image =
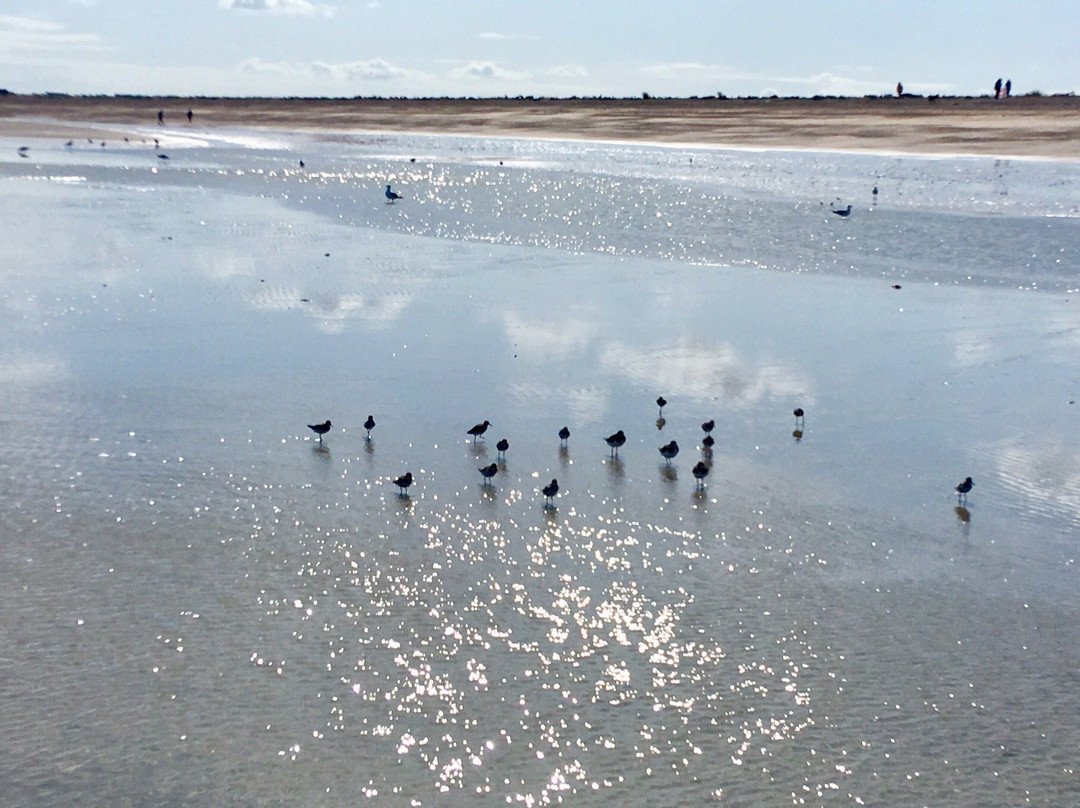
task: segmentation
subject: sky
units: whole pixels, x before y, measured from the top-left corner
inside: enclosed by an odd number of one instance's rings
[[[919,94],[978,95],[992,93],[996,78],[1012,79],[1013,94],[1080,92],[1080,0],[913,0],[665,0],[243,0],[0,0],[0,88],[21,93],[119,94],[217,96],[421,97],[584,96],[789,96],[890,94],[901,81],[906,91]]]

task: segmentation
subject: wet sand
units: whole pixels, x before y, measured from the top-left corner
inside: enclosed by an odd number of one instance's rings
[[[643,142],[757,148],[887,152],[955,155],[970,154],[1080,160],[1080,99],[1070,96],[1024,96],[997,101],[991,98],[948,98],[701,99],[269,99],[0,96],[0,135],[54,137],[113,137],[156,123],[157,110],[164,110],[166,126],[198,129],[236,127],[333,134],[358,131],[405,132]],[[186,118],[187,109],[194,111],[190,125]]]

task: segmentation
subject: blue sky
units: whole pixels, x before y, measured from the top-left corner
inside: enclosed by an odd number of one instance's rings
[[[0,0],[0,87],[16,92],[114,93],[247,96],[348,96],[661,95],[854,95],[891,93],[899,80],[911,93],[975,95],[991,92],[995,78],[1012,78],[1015,93],[1080,91],[1080,0],[863,2],[836,0],[723,0],[613,1],[411,0]]]

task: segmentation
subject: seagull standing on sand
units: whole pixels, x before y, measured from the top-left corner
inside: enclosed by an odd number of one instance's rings
[[[566,446],[571,433],[568,427],[564,426],[559,430],[558,435],[560,439],[562,448]]]
[[[399,497],[408,497],[408,488],[413,484],[413,476],[410,471],[405,473],[405,474],[394,479],[394,483],[399,489]]]
[[[485,421],[470,428],[467,432],[467,434],[473,436],[473,443],[476,443],[477,439],[483,435],[490,425],[490,421],[486,420]]]
[[[403,198],[402,196],[395,192],[391,190],[391,185],[388,184],[386,187],[385,194],[387,200],[388,200],[387,204],[394,204],[395,200]]]
[[[955,487],[958,497],[958,502],[966,502],[967,495],[973,487],[973,482],[971,477],[969,476]]]
[[[852,211],[852,205],[849,203],[845,209],[832,209],[832,213],[843,218],[849,217]]]
[[[559,490],[558,480],[553,478],[551,482],[541,490],[545,498],[545,503],[544,508],[549,509],[554,508],[553,498],[556,496]]]
[[[332,425],[330,420],[328,420],[321,424],[309,425],[307,426],[319,436],[319,443],[323,443],[323,436],[328,433]]]
[[[611,459],[618,459],[618,451],[620,447],[624,445],[626,441],[626,437],[623,431],[620,430],[604,439],[605,441],[611,449]]]
[[[679,448],[676,441],[672,440],[671,442],[659,448],[659,452],[666,459],[666,465],[670,465],[671,461],[679,452]]]
[[[371,441],[371,432],[376,424],[373,416],[369,414],[363,425],[367,432],[366,439]]]

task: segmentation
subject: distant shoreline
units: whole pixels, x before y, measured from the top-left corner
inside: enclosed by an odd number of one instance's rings
[[[247,128],[337,135],[355,132],[422,132],[434,134],[573,139],[742,148],[753,148],[1080,159],[1080,98],[1071,95],[1022,96],[999,100],[990,97],[738,98],[423,99],[205,98],[112,96],[21,95],[0,93],[0,135],[14,137],[72,137],[96,134],[113,136],[156,124],[158,109],[163,111],[169,129]],[[188,108],[194,113],[190,125],[185,117]]]

